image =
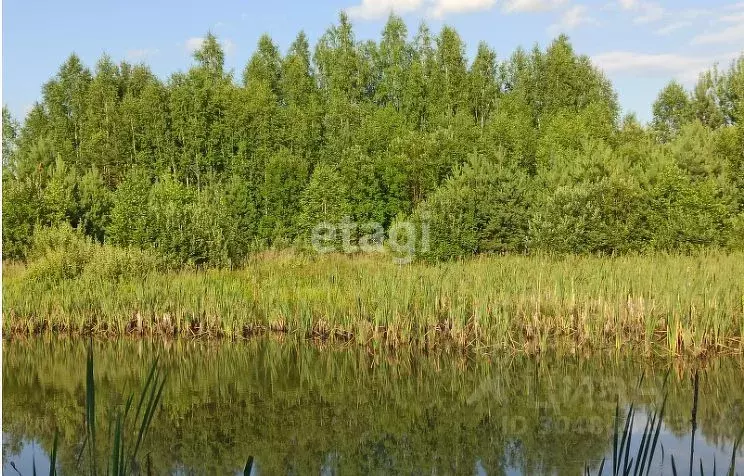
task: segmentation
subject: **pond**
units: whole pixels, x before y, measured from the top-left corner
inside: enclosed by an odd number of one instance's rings
[[[3,474],[32,475],[34,465],[40,474],[47,474],[55,434],[59,435],[57,467],[63,475],[78,473],[85,432],[86,390],[86,358],[89,345],[93,348],[99,435],[110,435],[110,421],[104,418],[142,387],[154,359],[167,376],[161,406],[155,415],[141,455],[153,474],[241,474],[248,458],[253,457],[252,474],[581,474],[588,468],[594,475],[605,458],[604,474],[611,474],[616,408],[620,407],[620,427],[631,402],[637,410],[631,426],[631,457],[638,448],[648,419],[666,401],[658,444],[650,469],[652,474],[671,474],[672,455],[681,474],[689,471],[691,451],[696,475],[702,462],[706,474],[725,471],[731,463],[733,446],[744,425],[744,361],[719,357],[705,363],[602,354],[589,357],[557,353],[535,357],[520,355],[471,355],[445,349],[427,353],[271,338],[234,342],[121,340],[88,342],[83,338],[6,339],[3,344],[2,404]],[[733,462],[738,473],[744,473],[744,454],[740,449]]]

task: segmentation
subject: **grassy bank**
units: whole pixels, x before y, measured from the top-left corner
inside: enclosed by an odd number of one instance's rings
[[[80,264],[75,272],[56,272],[59,263],[4,264],[3,303],[3,329],[6,334],[31,334],[45,331],[117,335],[142,334],[240,338],[267,331],[346,339],[371,344],[434,346],[445,342],[485,351],[503,349],[535,352],[559,343],[585,348],[619,348],[677,354],[744,353],[744,254],[661,255],[612,258],[531,256],[490,257],[437,265],[414,264],[400,267],[386,259],[327,255],[316,258],[289,254],[257,257],[239,270],[167,270],[152,268],[136,273],[123,252],[110,258],[96,258]]]

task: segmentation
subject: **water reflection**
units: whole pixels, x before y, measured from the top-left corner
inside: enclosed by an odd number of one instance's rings
[[[588,464],[596,469],[603,457],[611,455],[615,404],[636,401],[642,411],[660,403],[665,392],[663,385],[666,374],[668,397],[664,429],[653,467],[668,473],[670,455],[686,464],[690,446],[694,370],[699,374],[695,466],[702,457],[706,468],[728,468],[733,441],[744,426],[743,361],[719,359],[698,367],[675,365],[667,361],[638,361],[629,357],[589,359],[558,355],[535,358],[508,356],[486,358],[443,352],[426,355],[404,352],[373,352],[355,345],[323,347],[299,342],[266,339],[235,343],[120,341],[95,343],[98,407],[103,412],[123,402],[127,391],[139,388],[156,354],[169,375],[163,405],[152,426],[146,450],[154,473],[224,474],[241,472],[249,454],[255,457],[254,474],[433,474],[579,474]],[[16,474],[10,466],[12,460],[25,476],[35,454],[37,469],[49,464],[46,456],[57,430],[60,436],[58,462],[63,474],[74,473],[84,427],[86,341],[80,340],[35,339],[3,343],[3,473]],[[644,423],[643,413],[634,421],[635,444],[639,442]],[[744,471],[744,458],[739,454],[736,470]]]

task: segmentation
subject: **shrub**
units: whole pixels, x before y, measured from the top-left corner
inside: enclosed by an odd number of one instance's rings
[[[414,215],[414,221],[421,223],[428,220],[430,231],[430,250],[422,255],[430,259],[452,259],[480,252],[520,252],[527,248],[529,213],[532,200],[530,192],[529,179],[523,170],[508,163],[502,151],[495,161],[476,154],[471,156],[468,163],[418,207]]]
[[[653,248],[664,250],[688,249],[697,247],[723,245],[726,237],[726,220],[728,209],[719,186],[712,178],[704,181],[693,182],[690,176],[684,174],[679,168],[672,166],[662,171],[649,191],[650,208],[651,212],[649,219],[653,229]]]
[[[598,253],[611,254],[638,250],[642,249],[649,240],[645,214],[644,198],[638,185],[631,181],[622,178],[615,177],[604,179],[598,182],[559,187],[547,199],[536,215],[532,227],[533,239],[536,246],[544,250],[571,253]]]
[[[167,270],[166,261],[152,252],[131,248],[124,248],[96,243],[68,224],[63,224],[58,226],[39,228],[35,234],[29,255],[28,275],[30,279],[54,282],[78,278],[91,279],[116,280],[133,277],[141,277],[151,272]]]

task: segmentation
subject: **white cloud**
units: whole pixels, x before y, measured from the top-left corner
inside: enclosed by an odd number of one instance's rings
[[[222,46],[226,55],[231,55],[234,53],[236,49],[236,45],[232,40],[228,39],[225,39],[221,41]]]
[[[126,54],[127,59],[134,61],[141,61],[151,57],[159,53],[159,49],[147,48],[141,49],[135,49],[127,51]]]
[[[554,10],[567,4],[569,0],[508,0],[504,7],[504,11],[509,13],[514,12],[540,12]]]
[[[687,21],[679,21],[667,25],[663,27],[656,30],[655,32],[657,35],[664,36],[668,35],[678,30],[691,26],[693,22]]]
[[[599,54],[592,57],[593,63],[608,73],[632,75],[636,76],[641,75],[659,77],[667,77],[672,76],[684,82],[693,82],[701,72],[710,68],[715,62],[726,63],[738,57],[739,53],[730,53],[718,55],[691,56],[676,54],[651,54],[622,51],[616,51]]]
[[[681,19],[688,20],[696,20],[703,17],[709,16],[714,14],[714,11],[709,9],[695,8],[690,8],[682,11],[679,15]]]
[[[345,9],[351,18],[363,20],[372,20],[384,18],[391,13],[402,14],[425,10],[426,15],[437,18],[453,13],[461,13],[488,10],[496,5],[497,0],[361,0],[361,3]],[[548,3],[568,0],[511,0],[516,2]]]
[[[719,21],[726,23],[744,23],[744,11],[742,12],[737,12],[730,14],[725,15],[720,17]]]
[[[417,10],[423,6],[423,0],[362,0],[361,4],[350,7],[346,10],[350,17],[365,20],[379,19],[387,16],[392,12],[402,14]]]
[[[640,4],[638,8],[639,14],[633,21],[637,24],[642,24],[655,22],[660,20],[664,18],[665,14],[665,9],[657,3],[648,3],[646,4]]]
[[[737,43],[740,47],[744,42],[744,20],[738,23],[718,31],[700,34],[692,39],[691,44],[696,45],[723,44],[728,44]]]
[[[495,5],[496,0],[435,0],[429,11],[429,14],[435,17],[440,18],[449,13],[456,13],[471,12],[490,9]]]
[[[659,3],[653,2],[647,2],[643,0],[618,0],[617,3],[623,11],[633,12],[636,16],[633,21],[637,24],[650,23],[660,20],[665,17],[666,11]]]
[[[582,5],[576,5],[565,11],[561,16],[558,22],[550,26],[550,31],[557,32],[563,31],[563,32],[572,30],[582,25],[597,24],[597,20],[589,15],[587,6]]]
[[[402,14],[421,12],[430,17],[441,18],[449,14],[473,12],[488,10],[499,4],[503,13],[528,13],[552,11],[569,5],[572,0],[358,0],[358,4],[346,8],[346,12],[354,19],[365,20],[383,19],[391,13]],[[662,20],[675,21],[657,30],[657,34],[665,35],[680,28],[691,25],[682,22],[690,22],[716,13],[710,9],[700,8],[691,8],[675,11],[669,11],[657,1],[639,0],[613,0],[615,2],[607,4],[605,8],[619,8],[632,14],[634,24],[648,24],[658,22]],[[575,5],[563,13],[561,20],[552,27],[570,29],[582,24],[597,22],[586,14],[586,7],[582,5]],[[744,8],[744,1],[728,6],[724,10],[734,12],[721,18],[722,21],[737,22],[743,13],[737,11]],[[241,17],[246,18],[245,12]]]
[[[639,3],[638,0],[619,0],[620,7],[626,10],[632,10],[636,9]]]
[[[192,53],[201,47],[204,41],[204,37],[192,37],[187,39],[184,45],[186,50],[190,53]],[[226,55],[230,55],[235,52],[236,47],[235,43],[229,39],[223,39],[218,41]]]
[[[204,41],[204,37],[193,37],[186,40],[185,45],[186,50],[190,53],[192,53],[201,47]]]

